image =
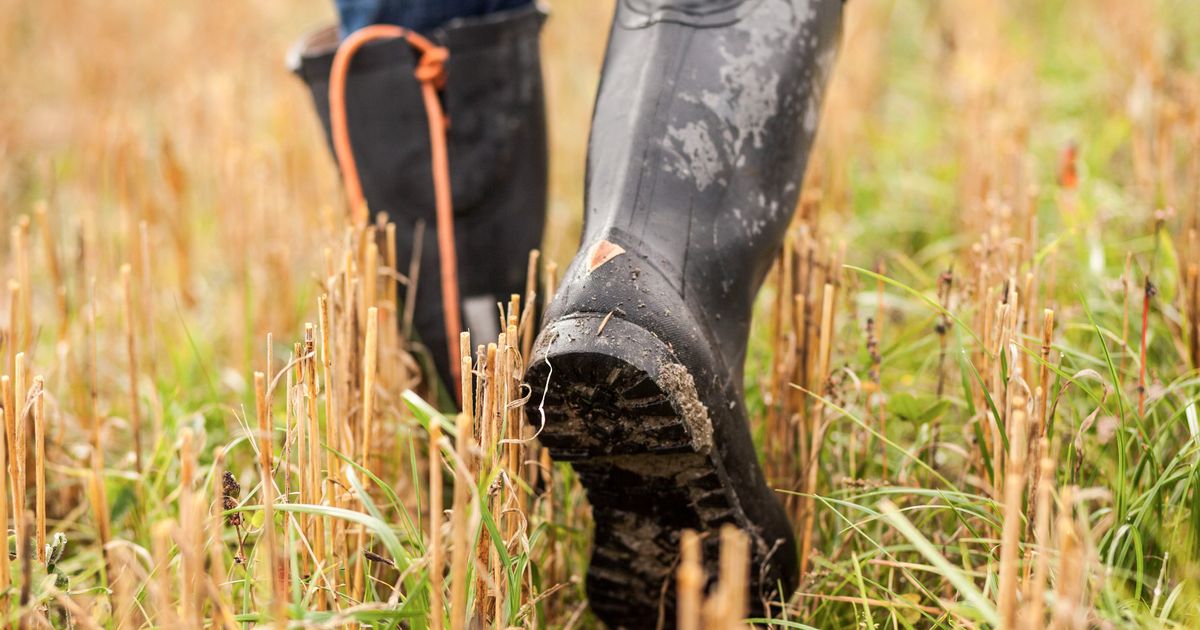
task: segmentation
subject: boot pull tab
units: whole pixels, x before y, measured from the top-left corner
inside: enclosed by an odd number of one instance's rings
[[[338,47],[332,65],[329,84],[330,121],[335,155],[339,164],[351,211],[353,224],[360,227],[368,221],[368,210],[349,136],[345,98],[347,77],[352,59],[365,44],[382,39],[402,38],[420,55],[413,76],[420,82],[428,122],[437,223],[436,227],[442,298],[450,366],[455,383],[460,379],[460,365],[457,340],[462,329],[460,308],[456,250],[447,144],[447,120],[438,95],[446,82],[446,64],[450,51],[415,32],[395,25],[375,24],[359,29],[347,37]],[[458,388],[450,387],[457,395],[461,395]]]

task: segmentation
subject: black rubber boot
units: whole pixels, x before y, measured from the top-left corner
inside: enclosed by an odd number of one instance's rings
[[[450,50],[442,99],[449,121],[448,146],[463,323],[479,341],[494,339],[498,332],[497,301],[506,302],[512,293],[523,294],[529,251],[540,246],[546,203],[547,145],[538,37],[545,14],[531,6],[479,17],[457,19],[424,35]],[[399,271],[405,274],[422,221],[420,270],[413,317],[415,331],[433,360],[443,384],[452,382],[442,307],[429,134],[420,85],[413,75],[417,56],[405,41],[397,39],[366,44],[354,58],[347,81],[346,104],[350,138],[370,213],[386,212],[397,223]],[[328,81],[339,34],[332,26],[303,37],[289,56],[289,64],[310,88],[317,111],[330,141]]]
[[[764,601],[789,595],[797,583],[797,555],[791,527],[778,499],[764,482],[749,432],[743,398],[743,366],[753,301],[793,215],[819,115],[821,93],[833,61],[841,26],[842,0],[618,0],[590,136],[585,226],[581,247],[545,316],[526,379],[532,388],[530,422],[546,424],[539,438],[557,460],[572,462],[587,490],[596,529],[587,589],[593,611],[610,626],[633,628],[675,623],[673,578],[681,529],[690,528],[708,534],[703,550],[710,577],[716,572],[718,526],[731,522],[750,534],[752,543],[752,599],[760,613]]]

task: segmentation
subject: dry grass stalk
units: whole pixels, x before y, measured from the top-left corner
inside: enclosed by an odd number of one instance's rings
[[[1044,456],[1039,462],[1038,487],[1036,499],[1036,522],[1034,530],[1034,541],[1035,554],[1031,579],[1026,589],[1028,601],[1022,621],[1027,630],[1040,630],[1044,627],[1045,607],[1045,591],[1049,575],[1050,535],[1052,504],[1052,485],[1055,467],[1054,459]]]
[[[1028,450],[1028,456],[1031,460],[1040,462],[1046,447],[1047,434],[1048,422],[1048,402],[1052,392],[1049,364],[1054,328],[1054,310],[1045,309],[1043,315],[1042,340],[1040,351],[1039,384],[1035,391],[1036,395],[1036,419]],[[1035,501],[1041,481],[1041,475],[1034,475],[1031,480],[1031,485],[1028,499],[1029,503],[1027,530],[1032,527],[1037,518],[1038,505]]]
[[[824,285],[835,282],[832,271],[838,263],[822,254],[824,243],[814,237],[815,228],[809,223],[815,213],[802,210],[785,238],[782,256],[777,261],[776,283],[778,295],[773,313],[773,344],[776,349],[764,388],[764,397],[767,407],[765,431],[767,435],[766,469],[770,484],[790,486],[798,492],[787,499],[787,508],[797,522],[804,523],[806,504],[803,495],[806,486],[807,460],[814,433],[814,407],[820,404],[811,393],[823,391],[824,379],[818,374],[821,358],[819,351],[819,314]],[[812,210],[820,194],[809,191],[802,196],[801,209]]]
[[[384,310],[384,347],[388,350],[383,372],[384,381],[389,384],[396,384],[403,376],[403,360],[404,342],[400,335],[398,305],[398,286],[399,280],[397,252],[396,227],[394,223],[386,222],[383,227],[384,233],[383,267],[384,281],[381,305]]]
[[[214,608],[213,614],[215,623],[226,630],[235,630],[238,626],[233,611],[233,598],[224,556],[225,546],[222,542],[222,534],[226,521],[223,513],[225,504],[225,449],[219,446],[213,449],[213,457],[211,481],[211,512],[205,520],[206,526],[206,545],[208,552],[207,580],[210,587],[210,595]]]
[[[350,410],[355,404],[354,383],[361,371],[360,358],[357,353],[358,321],[357,281],[354,276],[355,266],[350,248],[346,247],[343,257],[342,268],[342,280],[340,288],[341,309],[333,313],[338,325],[338,335],[333,344],[335,361],[334,374],[341,375],[336,386],[339,390],[336,394],[336,400],[342,405],[342,409],[334,409],[340,423],[346,423],[342,429],[344,433],[340,445],[344,454],[353,454],[354,443],[358,438],[356,431],[358,426],[352,425]]]
[[[750,560],[748,536],[734,525],[726,524],[720,529],[720,546],[718,583],[714,592],[703,605],[703,623],[706,630],[740,630],[745,627],[744,620],[748,611],[747,593],[749,581]]]
[[[298,502],[304,504],[312,504],[313,489],[309,472],[309,461],[308,408],[305,390],[305,363],[302,342],[294,342],[287,394],[288,403],[294,416],[294,433],[296,460],[296,468],[299,488],[298,495]],[[308,538],[313,528],[314,514],[287,514],[287,521],[295,520],[299,523],[299,538]],[[312,557],[306,553],[301,556],[301,575],[310,575],[312,570]],[[284,438],[287,443],[292,441],[291,435]],[[289,546],[292,540],[288,539],[284,543]],[[290,496],[285,498],[285,502],[291,502]]]
[[[731,630],[744,627],[742,621],[748,613],[748,602],[747,597],[749,585],[750,559],[750,541],[746,534],[735,526],[727,524],[723,526],[720,533],[721,551],[719,560],[720,568],[719,582],[727,616],[727,627]]]
[[[467,619],[468,564],[474,550],[469,546],[468,513],[469,492],[472,481],[469,469],[473,460],[471,449],[475,442],[473,432],[475,409],[472,383],[471,346],[469,333],[465,332],[460,335],[460,385],[463,410],[456,418],[456,453],[455,480],[452,500],[451,547],[451,630],[463,630]],[[483,591],[478,591],[477,598],[481,597]]]
[[[62,592],[52,585],[47,589],[58,604],[68,613],[69,617],[73,623],[78,623],[78,626],[84,630],[102,630],[102,627],[91,618],[88,612],[83,610],[70,594]],[[117,626],[123,630],[125,627]]]
[[[135,467],[140,474],[143,470],[142,453],[142,423],[139,403],[140,399],[139,395],[136,323],[130,265],[126,264],[121,267],[121,283],[124,308],[129,387],[129,409],[131,429],[134,441]]]
[[[558,497],[554,487],[553,462],[548,448],[542,447],[540,451],[538,466],[542,473],[542,489],[543,523],[556,523],[555,503]],[[564,580],[563,574],[564,564],[562,544],[555,530],[551,529],[546,533],[547,547],[551,550],[547,559],[543,562],[542,569],[546,584],[553,585],[561,584]],[[548,612],[552,614],[556,609],[557,599],[552,599],[547,604]]]
[[[523,407],[519,405],[522,376],[522,370],[517,321],[519,310],[519,296],[513,295],[509,310],[509,321],[506,335],[510,346],[503,356],[505,367],[505,424],[508,444],[507,473],[515,490],[509,508],[523,513],[527,511],[528,496],[525,460]],[[505,540],[511,544],[518,534],[521,518],[519,514],[510,511],[506,519]]]
[[[368,308],[367,314],[369,317],[371,308],[376,308],[378,301],[377,291],[378,263],[379,254],[378,247],[375,241],[373,230],[369,230],[366,237],[367,243],[362,268],[362,287],[363,297],[362,304]],[[369,319],[362,324],[369,327]]]
[[[108,549],[111,538],[111,526],[106,491],[104,486],[102,469],[97,466],[99,458],[93,457],[93,467],[89,475],[89,481],[88,494],[92,510],[97,522],[97,529],[107,562]],[[111,574],[111,563],[108,568]]]
[[[273,475],[273,428],[270,417],[266,375],[262,372],[254,372],[254,381],[256,404],[256,414],[258,422],[258,443],[263,513],[263,535],[267,549],[268,565],[272,593],[271,612],[277,626],[282,627],[286,624],[286,605],[285,574],[276,539],[274,520],[275,489]]]
[[[365,468],[370,469],[370,457],[374,427],[375,388],[377,376],[378,356],[378,309],[373,306],[367,309],[367,320],[364,353],[362,391],[362,422],[361,465]]]
[[[795,293],[793,282],[793,263],[794,241],[790,232],[785,234],[781,255],[774,261],[779,295],[772,313],[773,347],[778,349],[773,359],[764,393],[767,409],[766,430],[773,435],[786,434],[788,422],[785,417],[788,411],[785,407],[788,396],[785,391],[796,357],[791,311],[794,300],[790,299]],[[768,440],[769,452],[767,459],[767,478],[772,481],[785,477],[790,470],[789,445],[784,438]]]
[[[134,630],[141,627],[144,622],[139,610],[136,594],[135,584],[140,583],[139,576],[135,575],[136,563],[129,549],[122,547],[113,551],[114,566],[118,571],[112,580],[114,616],[118,630]]]
[[[36,618],[36,613],[30,609],[33,581],[32,568],[33,562],[32,539],[24,538],[16,541],[19,550],[18,557],[20,562],[21,578],[21,584],[19,600],[20,607],[25,610],[21,617],[19,624],[20,628],[29,628],[33,619]],[[33,527],[33,514],[26,510],[21,516],[23,531],[27,532]]]
[[[1009,405],[1011,401],[1007,395],[1008,382],[1003,378],[999,356],[1009,350],[1008,323],[1010,317],[1012,301],[997,303],[995,310],[994,326],[990,327],[993,332],[992,347],[993,355],[998,358],[991,364],[991,397],[997,402],[1000,418],[988,415],[989,425],[992,437],[991,443],[992,451],[998,453],[1002,440],[1001,435],[1004,430],[1005,423],[1009,417]],[[1003,496],[1003,485],[1005,458],[1000,456],[993,457],[992,490],[993,496],[999,497]]]
[[[678,630],[700,630],[703,590],[705,581],[699,536],[692,530],[686,530],[681,533],[681,543],[680,563],[676,574],[677,594],[676,609]]]
[[[543,281],[544,287],[544,304],[550,304],[556,294],[558,279],[558,265],[556,261],[550,260],[546,264]]]
[[[1040,350],[1039,384],[1044,394],[1038,397],[1037,422],[1037,445],[1041,445],[1046,436],[1048,401],[1051,390],[1050,383],[1050,370],[1049,365],[1054,329],[1054,320],[1055,314],[1052,309],[1045,309],[1043,315],[1042,342]]]
[[[508,450],[504,442],[507,428],[507,378],[505,357],[508,347],[507,334],[503,332],[498,335],[495,353],[489,352],[488,365],[490,376],[489,388],[491,393],[491,401],[489,409],[491,413],[490,440],[483,450],[491,456],[486,466],[480,472],[489,476],[497,474],[500,483],[495,483],[489,488],[490,510],[496,520],[503,539],[508,540],[508,529],[505,511],[506,486],[504,482],[508,467]],[[494,621],[503,598],[502,572],[497,548],[490,544],[487,537],[480,535],[480,545],[487,550],[485,566],[490,570],[490,576],[484,576],[488,580],[489,597],[484,612],[484,620]],[[502,312],[501,325],[504,331],[504,318]]]
[[[817,488],[819,467],[819,459],[825,427],[823,419],[824,404],[818,399],[814,406],[812,417],[813,423],[809,448],[805,455],[805,472],[804,476],[805,490],[803,527],[801,537],[801,548],[800,567],[802,575],[807,572],[811,557],[813,529],[815,514],[815,502],[813,498]],[[834,285],[827,282],[824,286],[818,350],[818,368],[816,373],[824,386],[828,379],[834,317]],[[822,391],[822,397],[828,392]]]
[[[56,248],[56,229],[52,224],[48,212],[48,204],[44,201],[39,201],[35,208],[42,238],[42,247],[56,300],[56,308],[59,319],[58,339],[63,340],[66,336],[70,320],[65,285],[62,270]]]
[[[497,466],[503,466],[500,438],[503,401],[499,400],[503,395],[502,378],[499,358],[506,343],[506,333],[500,333],[497,342],[488,344],[484,364],[478,368],[484,377],[485,385],[483,410],[480,415],[482,460],[479,466],[479,475],[484,478],[490,478]],[[489,621],[499,599],[499,571],[497,550],[489,544],[488,536],[479,535],[476,577],[476,615],[485,621]],[[488,511],[494,515],[503,514],[502,485],[494,483],[488,490],[488,494],[480,499],[488,501]]]
[[[1155,286],[1151,283],[1149,273],[1144,278],[1143,292],[1142,323],[1140,340],[1138,390],[1138,415],[1144,417],[1147,390],[1146,383],[1148,338],[1149,328],[1149,317],[1151,302],[1157,291]]]
[[[1000,617],[1000,627],[1006,630],[1016,628],[1018,611],[1018,583],[1021,535],[1023,531],[1022,496],[1026,485],[1025,472],[1026,445],[1025,438],[1027,415],[1025,411],[1025,398],[1013,397],[1013,411],[1009,425],[1009,444],[1007,468],[1004,482],[1003,509],[998,596],[998,610]]]
[[[203,558],[199,527],[201,517],[194,490],[196,459],[193,430],[185,427],[181,433],[180,461],[181,465],[179,499],[180,524],[175,533],[180,556],[178,592],[184,627],[198,630],[204,626],[201,610],[202,604],[198,597],[198,589],[203,575]]]
[[[1194,262],[1188,262],[1184,276],[1184,313],[1186,317],[1186,334],[1188,345],[1188,354],[1192,367],[1200,367],[1200,311],[1200,269],[1200,265]],[[1189,232],[1194,236],[1195,230]]]
[[[1028,338],[1032,338],[1036,336],[1035,324],[1033,316],[1033,307],[1036,296],[1034,292],[1034,277],[1032,273],[1026,272],[1024,279],[1024,283],[1020,294],[1026,297],[1022,302],[1018,319],[1018,326],[1021,334]],[[1030,364],[1031,356],[1027,353],[1019,353],[1021,374],[1029,378],[1032,374]],[[1031,267],[1034,262],[1030,262]]]
[[[527,278],[525,290],[525,310],[521,318],[521,355],[526,361],[531,354],[534,337],[533,330],[536,323],[536,316],[538,268],[540,259],[540,251],[536,249],[530,251],[527,267]]]
[[[309,493],[308,501],[314,505],[324,503],[323,498],[320,467],[321,457],[320,432],[318,410],[318,381],[315,330],[310,322],[305,325],[302,366],[307,419],[308,453],[306,465],[308,473]],[[319,577],[328,587],[325,524],[324,517],[313,515],[311,537],[316,570],[313,582],[317,582]],[[327,606],[326,589],[317,587],[315,594],[315,605],[317,610],[325,610]]]
[[[1133,286],[1132,275],[1133,256],[1132,252],[1126,252],[1125,260],[1121,277],[1121,290],[1122,324],[1121,331],[1122,347],[1128,348],[1131,296],[1132,292],[1131,287]],[[1123,354],[1120,365],[1120,369],[1124,370],[1126,358]]]
[[[1054,602],[1050,630],[1081,630],[1087,626],[1087,611],[1082,602],[1086,578],[1085,569],[1085,559],[1086,551],[1080,538],[1073,516],[1074,491],[1070,486],[1061,492],[1061,505],[1056,525],[1058,540],[1059,559]]]
[[[154,578],[151,588],[151,599],[154,605],[156,626],[163,628],[177,628],[182,626],[176,609],[171,597],[176,587],[171,581],[170,570],[170,558],[171,540],[175,526],[175,521],[167,519],[155,523],[152,529],[152,552],[153,566],[160,570],[153,571]]]
[[[9,494],[10,484],[0,483],[0,532],[7,542],[9,527]],[[9,422],[7,417],[15,412],[10,404],[11,394],[11,387],[9,377],[5,375],[0,378],[0,402],[3,406],[3,420],[7,428]],[[0,550],[0,592],[6,591],[11,581],[11,568],[9,555],[6,542]],[[7,471],[10,457],[8,447],[9,441],[7,429],[0,432],[0,441],[4,442],[0,447],[0,470]],[[0,604],[6,603],[2,598]]]
[[[361,452],[360,450],[361,465],[370,471],[370,453],[373,441],[375,392],[377,373],[378,343],[378,309],[372,306],[367,310],[366,321],[366,333],[364,349],[362,393]],[[360,527],[358,533],[356,551],[357,567],[354,578],[354,599],[360,601],[364,593],[367,568],[363,552],[366,546],[366,530]]]
[[[522,478],[523,445],[521,441],[521,430],[517,405],[519,396],[521,367],[518,347],[519,341],[517,329],[520,295],[513,294],[510,300],[507,316],[506,345],[503,352],[498,356],[502,377],[503,394],[500,400],[502,414],[501,423],[503,439],[507,445],[504,466],[506,482],[497,494],[504,525],[504,542],[510,555],[515,552],[525,504],[527,498]],[[510,590],[515,586],[520,590],[520,586],[502,582],[503,574],[501,562],[497,559],[493,566],[493,577],[500,589],[496,602],[498,616],[500,603],[507,597]]]
[[[147,352],[145,356],[144,374],[154,383],[157,372],[156,365],[157,349],[156,337],[153,333],[155,322],[155,303],[152,289],[154,285],[152,273],[151,241],[148,222],[142,220],[139,224],[140,248],[137,268],[139,272],[134,275],[137,284],[135,293],[140,297],[140,305],[141,317],[136,319],[143,328],[142,338],[145,342]],[[161,426],[156,423],[154,441],[158,442]]]
[[[474,467],[480,478],[486,474],[491,452],[490,448],[492,416],[492,385],[491,368],[487,361],[489,356],[497,355],[494,342],[486,347],[481,344],[475,353],[475,416],[474,420],[475,434],[474,444],[479,448],[479,460],[473,461]],[[475,547],[475,599],[474,616],[482,619],[486,609],[488,562],[488,554],[491,554],[484,536],[480,535]],[[479,497],[479,509],[492,498],[488,495]]]
[[[282,460],[275,466],[282,471],[283,485],[281,494],[279,498],[285,503],[291,502],[292,496],[291,486],[292,470],[291,462],[293,450],[293,438],[295,434],[293,430],[293,416],[295,411],[293,395],[294,389],[294,370],[290,369],[291,361],[285,364],[284,371],[281,375],[285,380],[285,415],[284,434],[282,444]],[[273,387],[275,383],[271,381],[271,386],[267,393],[270,398],[273,394]],[[293,353],[293,358],[298,352],[298,346]]]
[[[399,295],[400,278],[398,273],[399,267],[396,224],[388,222],[385,227],[385,245],[386,263],[390,271],[385,290],[385,301],[394,314]],[[392,323],[396,324],[400,323],[397,315]],[[399,332],[398,326],[390,327]]]
[[[469,488],[471,480],[465,464],[471,460],[471,419],[466,412],[458,413],[456,421],[457,436],[456,443],[456,474],[453,495],[451,533],[451,630],[462,630],[467,622],[468,563],[474,552],[469,543],[470,536],[468,516]],[[464,368],[469,368],[469,357],[462,362]],[[482,592],[477,592],[477,598],[482,597]]]
[[[416,297],[417,288],[420,280],[420,274],[421,268],[420,263],[422,256],[424,229],[424,220],[417,220],[414,229],[413,252],[409,264],[407,277],[408,281],[405,292],[404,303],[405,307],[402,320],[402,333],[405,338],[411,338],[413,329],[413,319],[415,315]]]
[[[429,439],[429,547],[428,552],[430,560],[429,572],[430,590],[430,621],[432,630],[441,630],[443,626],[444,608],[443,574],[444,568],[444,554],[442,539],[442,526],[444,518],[443,486],[441,452],[442,428],[436,420],[430,422]]]
[[[874,332],[874,337],[878,348],[882,348],[884,329],[885,310],[883,278],[887,271],[885,262],[881,259],[876,265],[876,272],[879,276],[876,285],[876,308]],[[875,383],[877,406],[876,410],[878,429],[881,436],[887,437],[886,407],[882,389],[882,352],[878,350],[872,355],[873,369],[873,375]],[[883,451],[881,457],[881,477],[886,480],[888,476],[888,460],[886,446],[883,446]]]
[[[10,403],[13,413],[6,416],[9,445],[9,468],[10,482],[13,500],[13,513],[16,542],[16,558],[19,564],[23,557],[25,535],[23,515],[26,505],[25,467],[26,463],[26,455],[24,443],[24,427],[26,416],[26,408],[27,392],[25,380],[24,353],[19,352],[15,355],[13,363],[14,371],[13,386]]]
[[[33,334],[32,317],[32,289],[33,285],[31,281],[28,245],[30,219],[25,214],[18,218],[17,225],[12,228],[12,253],[14,257],[16,268],[16,281],[25,289],[20,292],[18,310],[20,317],[20,323],[19,334],[14,336],[13,340],[19,350],[25,350],[30,348]]]
[[[34,405],[35,477],[36,548],[38,561],[44,565],[46,561],[46,489],[45,466],[46,459],[45,438],[45,389],[43,377],[39,376],[35,378],[34,390],[35,394]]]
[[[937,368],[937,380],[935,392],[935,396],[940,399],[944,396],[946,379],[945,361],[947,354],[949,333],[951,323],[947,313],[949,312],[954,284],[953,267],[940,274],[937,288],[938,302],[943,312],[938,316],[935,328],[939,346]],[[929,464],[932,468],[937,469],[937,452],[940,439],[940,419],[936,418],[930,422],[930,443],[927,451]]]
[[[10,280],[8,284],[9,296],[9,329],[6,341],[6,374],[15,374],[15,358],[19,348],[19,341],[21,334],[20,322],[21,284],[15,280]]]
[[[336,452],[345,452],[341,439],[343,417],[338,413],[337,392],[338,388],[334,387],[333,363],[333,349],[331,345],[331,329],[329,295],[325,294],[318,298],[319,323],[321,338],[321,352],[322,376],[325,393],[326,442],[327,446],[324,494],[323,503],[336,507],[344,507],[340,497],[340,488],[345,487],[341,475],[341,468]],[[340,566],[335,566],[332,571],[327,570],[327,575],[331,574],[330,587],[338,591],[345,585],[344,574],[346,556],[345,549],[344,523],[339,519],[333,519],[330,523],[330,537],[333,542],[333,554],[336,559],[340,559]]]
[[[524,380],[524,363],[531,356],[537,320],[537,286],[540,251],[535,249],[530,251],[527,267],[527,276],[523,310],[519,318],[520,353],[516,360],[520,363],[517,378],[517,397],[522,397],[522,384]],[[533,430],[528,421],[526,404],[522,403],[517,410],[523,462],[522,472],[525,483],[522,488],[526,495],[522,505],[523,512],[527,514],[532,510],[531,500],[528,494],[528,489],[534,487],[543,472],[539,465],[539,452]],[[532,570],[529,574],[532,582]]]
[[[341,449],[338,424],[340,419],[337,410],[336,391],[332,384],[333,355],[331,345],[331,329],[329,299],[328,293],[318,297],[318,321],[321,338],[320,358],[321,362],[323,386],[325,393],[326,442],[330,450],[326,456],[326,473],[330,482],[334,480],[339,468],[337,455],[332,451]]]

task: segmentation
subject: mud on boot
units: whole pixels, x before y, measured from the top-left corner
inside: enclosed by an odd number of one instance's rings
[[[774,492],[765,483],[752,442],[743,401],[743,369],[752,302],[781,243],[797,201],[840,26],[842,0],[619,0],[606,56],[589,145],[585,224],[581,247],[546,313],[526,377],[532,391],[527,416],[554,458],[574,465],[594,510],[595,537],[586,588],[593,612],[612,627],[674,627],[674,579],[681,530],[701,531],[708,574],[716,575],[717,528],[729,522],[745,531],[751,539],[751,599],[758,613],[796,588],[798,567],[792,528]]]

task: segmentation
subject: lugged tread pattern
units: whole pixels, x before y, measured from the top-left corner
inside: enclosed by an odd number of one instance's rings
[[[549,368],[530,373],[528,381],[533,389],[532,400],[539,412],[544,412],[547,422],[538,438],[557,461],[575,461],[610,455],[628,455],[642,453],[681,453],[694,451],[694,440],[687,424],[676,410],[670,398],[648,373],[603,353],[573,354],[556,360],[552,374]],[[554,383],[546,383],[548,374]]]
[[[585,487],[595,523],[595,535],[586,589],[593,611],[612,627],[655,628],[661,618],[666,627],[674,627],[674,572],[677,564],[680,532],[687,529],[713,533],[726,523],[747,527],[733,491],[727,488],[711,452],[711,432],[698,436],[696,418],[686,418],[682,409],[709,419],[697,399],[684,400],[677,383],[659,384],[660,379],[678,379],[678,370],[659,370],[658,379],[645,371],[612,355],[594,352],[561,354],[538,362],[531,367],[528,380],[531,387],[532,422],[542,412],[546,423],[539,437],[556,460],[571,462]],[[716,536],[707,537],[703,550],[712,576],[718,554]],[[756,535],[752,548],[758,562],[766,546]]]

